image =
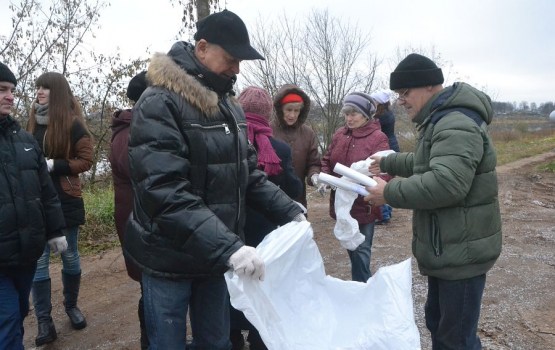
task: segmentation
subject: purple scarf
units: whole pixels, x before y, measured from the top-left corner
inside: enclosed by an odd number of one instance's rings
[[[280,163],[282,162],[275,152],[269,139],[272,135],[272,129],[270,128],[268,120],[256,114],[250,113],[245,113],[247,122],[248,136],[249,141],[254,144],[258,154],[258,167],[264,171],[270,176],[279,174],[282,170]]]

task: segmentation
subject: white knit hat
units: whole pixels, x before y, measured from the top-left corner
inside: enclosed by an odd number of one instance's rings
[[[390,94],[384,91],[377,91],[373,93],[372,92],[371,97],[379,104],[384,104],[390,101]]]

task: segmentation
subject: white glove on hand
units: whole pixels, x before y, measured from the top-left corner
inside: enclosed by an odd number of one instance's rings
[[[261,282],[264,279],[265,267],[263,260],[258,256],[254,247],[247,246],[243,246],[233,254],[231,256],[228,263],[232,268],[237,275],[245,275],[249,276],[254,279],[259,279]]]
[[[322,183],[323,184],[318,185],[317,191],[323,198],[326,192],[327,186],[326,184]]]
[[[293,221],[298,222],[300,222],[307,221],[305,215],[302,213],[300,213],[296,215],[293,219]]]
[[[46,159],[47,166],[48,172],[52,172],[54,169],[54,159]]]
[[[317,186],[318,184],[318,174],[313,174],[311,177],[311,181],[313,185],[313,186]]]
[[[61,253],[66,251],[68,246],[68,244],[65,236],[60,236],[62,237],[51,238],[53,239],[48,240],[48,244],[52,253]]]

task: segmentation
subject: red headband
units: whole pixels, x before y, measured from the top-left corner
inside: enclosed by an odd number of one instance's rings
[[[296,102],[302,103],[304,102],[303,98],[299,95],[295,93],[289,93],[282,98],[280,102],[283,105],[290,103],[298,103]]]

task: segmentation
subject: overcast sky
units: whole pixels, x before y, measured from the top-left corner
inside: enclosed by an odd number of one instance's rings
[[[393,67],[389,63],[398,48],[414,47],[433,48],[440,53],[444,61],[450,63],[457,77],[487,91],[497,101],[524,101],[540,103],[555,100],[555,32],[553,17],[555,13],[555,0],[473,0],[457,1],[435,0],[257,0],[226,0],[227,8],[240,16],[249,28],[253,27],[259,18],[273,19],[285,13],[301,21],[313,9],[328,8],[331,15],[353,23],[370,35],[372,51],[384,60],[381,68],[382,78],[386,78]],[[101,29],[95,42],[91,42],[91,48],[109,53],[119,47],[123,57],[145,56],[145,46],[152,52],[169,50],[180,27],[181,9],[173,8],[166,0],[111,0],[112,5],[103,10],[100,21]],[[5,22],[0,28],[5,33]],[[3,22],[6,15],[1,14]]]

